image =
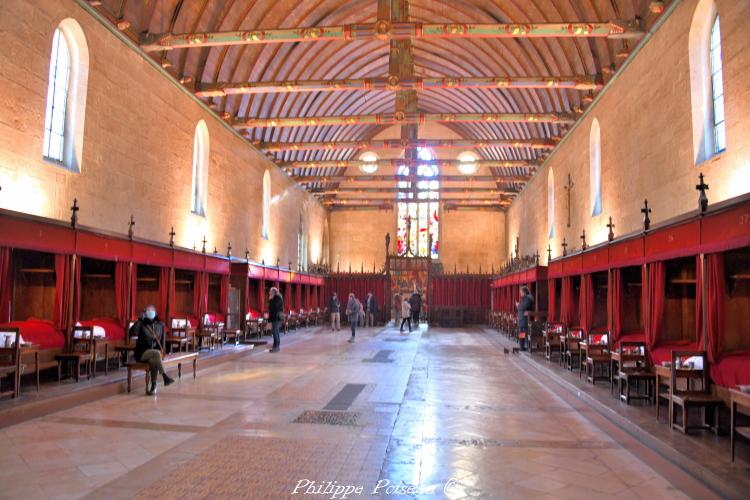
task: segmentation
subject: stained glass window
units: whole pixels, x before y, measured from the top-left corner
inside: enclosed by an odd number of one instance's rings
[[[439,181],[437,177],[439,173],[437,166],[430,163],[434,158],[429,149],[418,148],[418,159],[425,162],[416,165],[416,174],[426,179],[417,181],[415,186],[408,180],[398,181],[398,216],[397,253],[402,256],[438,258],[439,238]],[[412,168],[402,165],[396,173],[400,176],[409,176]]]

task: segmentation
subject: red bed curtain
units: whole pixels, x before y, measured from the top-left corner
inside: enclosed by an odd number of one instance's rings
[[[581,277],[580,298],[580,317],[581,325],[585,332],[588,334],[593,326],[594,312],[594,298],[593,279],[591,274],[586,274]]]
[[[622,305],[622,273],[620,268],[611,269],[610,276],[609,290],[611,294],[608,304],[609,308],[608,315],[608,328],[610,332],[612,346],[619,339],[622,329],[621,309]]]
[[[136,307],[137,280],[138,268],[138,264],[133,264],[131,270],[131,281],[130,298],[129,317],[128,315],[129,320],[134,320],[137,318],[135,309]]]
[[[696,256],[696,316],[695,314],[696,322],[696,333],[695,337],[697,341],[695,348],[703,350],[705,348],[705,344],[703,324],[703,309],[702,298],[703,292],[702,279],[703,281],[702,272],[702,260],[701,256]]]
[[[223,315],[227,313],[228,305],[229,281],[229,275],[222,275],[220,285],[220,313]]]
[[[556,283],[555,279],[551,278],[547,281],[548,291],[548,322],[555,322],[557,318],[556,303]]]
[[[119,322],[122,326],[126,326],[128,320],[131,316],[129,309],[130,309],[128,302],[128,272],[130,264],[126,262],[117,262],[115,265],[115,296],[117,317]],[[133,288],[135,288],[135,284],[133,284]]]
[[[573,281],[573,277],[564,277],[562,280],[561,305],[561,322],[565,324],[566,327],[574,326],[575,312],[575,302]]]
[[[10,322],[11,316],[11,301],[13,281],[12,277],[11,258],[12,252],[10,248],[6,247],[0,247],[0,323]]]
[[[208,290],[208,273],[198,271],[195,275],[194,298],[193,314],[199,319],[207,312]]]
[[[649,299],[647,303],[648,311],[648,320],[646,328],[646,338],[649,350],[653,351],[657,344],[657,336],[661,328],[665,302],[665,287],[666,275],[664,262],[659,261],[650,264],[648,276],[648,295]]]
[[[160,316],[163,321],[168,321],[172,313],[168,310],[170,298],[174,296],[170,289],[170,285],[174,286],[174,280],[171,279],[172,275],[172,270],[169,268],[160,268],[159,295],[159,303],[157,304],[159,317]]]
[[[721,350],[721,342],[724,331],[724,322],[725,306],[724,302],[725,286],[724,261],[723,253],[708,254],[706,263],[707,295],[707,303],[708,357],[710,362],[714,363],[718,361]]]
[[[56,327],[65,330],[67,326],[67,316],[70,303],[70,257],[67,255],[55,255],[55,264],[56,290],[54,312],[53,321]]]

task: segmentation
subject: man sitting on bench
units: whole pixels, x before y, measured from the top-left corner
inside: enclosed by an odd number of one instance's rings
[[[150,368],[150,374],[151,386],[148,394],[155,395],[157,392],[157,377],[160,372],[166,387],[175,381],[167,375],[162,363],[162,348],[165,336],[165,326],[159,319],[156,313],[156,309],[154,305],[149,305],[140,319],[134,323],[130,330],[130,336],[137,336],[136,346],[134,353],[135,360],[141,363],[148,363]]]

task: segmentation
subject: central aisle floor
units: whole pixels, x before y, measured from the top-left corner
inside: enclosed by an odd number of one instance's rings
[[[347,333],[316,329],[283,336],[281,353],[258,352],[199,372],[197,380],[187,378],[152,397],[137,393],[115,396],[0,430],[0,497],[5,498],[200,498],[289,498],[297,487],[295,498],[332,498],[337,487],[361,488],[363,497],[376,493],[394,498],[605,498],[614,496],[653,499],[686,497],[681,491],[618,442],[525,372],[517,357],[504,354],[498,338],[478,330],[423,329],[405,336],[394,329],[362,329],[355,344],[346,343]],[[323,490],[331,494],[313,496]]]

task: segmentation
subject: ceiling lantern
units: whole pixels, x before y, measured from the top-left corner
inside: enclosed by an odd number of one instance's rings
[[[472,175],[476,173],[478,169],[478,165],[477,163],[478,157],[475,153],[470,151],[462,152],[458,157],[459,162],[458,169],[461,174],[468,175]]]
[[[370,175],[375,173],[378,169],[378,157],[375,153],[371,152],[364,152],[360,157],[360,161],[364,162],[359,167],[362,173]]]

